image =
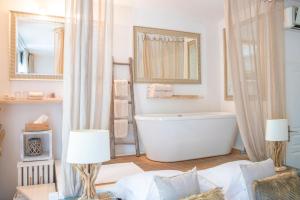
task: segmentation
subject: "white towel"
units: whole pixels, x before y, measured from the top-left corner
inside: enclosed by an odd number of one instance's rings
[[[114,100],[114,116],[117,118],[127,118],[128,116],[128,100]]]
[[[173,91],[148,91],[148,96],[146,97],[151,98],[157,98],[172,97],[173,95]]]
[[[114,132],[115,138],[126,138],[128,134],[128,121],[127,119],[124,119],[120,120],[114,120]]]
[[[129,93],[128,86],[129,88],[128,84],[128,80],[114,80],[114,95],[117,97],[121,97],[125,98],[125,97],[127,98]]]
[[[173,91],[173,89],[172,85],[166,84],[152,84],[148,86],[148,89],[158,91]]]
[[[172,97],[173,95],[173,89],[171,85],[161,84],[152,84],[148,86],[148,95],[147,93],[148,98],[155,98]]]

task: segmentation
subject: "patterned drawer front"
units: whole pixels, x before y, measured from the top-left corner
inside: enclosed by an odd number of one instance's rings
[[[18,166],[18,186],[25,186],[30,185],[43,184],[54,183],[54,160],[48,160],[50,161],[45,161],[25,162],[19,162],[17,168]]]

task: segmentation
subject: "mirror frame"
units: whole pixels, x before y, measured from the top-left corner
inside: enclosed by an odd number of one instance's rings
[[[188,32],[180,31],[165,29],[147,27],[137,26],[133,26],[133,39],[134,59],[134,67],[133,72],[134,82],[139,83],[160,83],[181,84],[200,84],[202,83],[201,76],[202,76],[201,69],[201,61],[202,63],[201,54],[201,34],[199,33]],[[190,37],[195,38],[199,41],[197,41],[198,49],[198,78],[194,80],[182,79],[156,79],[152,80],[146,79],[145,78],[141,79],[137,78],[136,74],[137,68],[137,61],[136,63],[137,57],[137,44],[136,40],[138,31],[139,32],[167,35],[182,37]]]
[[[226,28],[222,29],[223,41],[223,53],[224,71],[224,100],[227,101],[233,101],[233,95],[232,95],[228,93],[229,87],[228,82],[233,80],[229,80],[228,74],[229,68],[228,55],[227,51],[228,49],[227,45],[226,32]]]
[[[16,11],[10,11],[10,31],[9,36],[10,34],[9,49],[10,65],[9,72],[9,76],[10,80],[62,80],[63,78],[63,74],[59,75],[34,74],[17,74],[16,71],[16,47],[17,43],[16,45],[17,19],[19,17],[29,17],[30,19],[34,19],[43,21],[52,22],[65,23],[65,21],[64,17],[54,16],[42,15],[31,13],[22,12]]]

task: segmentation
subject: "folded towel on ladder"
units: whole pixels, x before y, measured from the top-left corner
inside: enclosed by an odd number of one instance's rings
[[[126,138],[128,134],[128,119],[122,119],[120,120],[114,120],[114,132],[115,138]]]
[[[114,100],[114,116],[117,118],[127,118],[128,116],[128,100]]]
[[[129,92],[128,80],[114,80],[114,94],[117,98],[118,97],[128,98]]]

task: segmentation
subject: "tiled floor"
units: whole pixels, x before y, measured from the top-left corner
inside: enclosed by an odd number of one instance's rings
[[[131,156],[126,156],[118,157],[108,162],[108,164],[114,163],[133,162],[144,170],[146,171],[155,170],[162,170],[169,169],[185,171],[191,169],[196,166],[198,170],[199,169],[204,169],[212,167],[228,162],[238,160],[244,160],[248,159],[246,154],[242,154],[238,151],[237,150],[233,150],[231,154],[226,155],[199,159],[184,161],[168,163],[158,162],[152,161],[148,159],[147,159],[145,155],[139,156],[141,157]]]

